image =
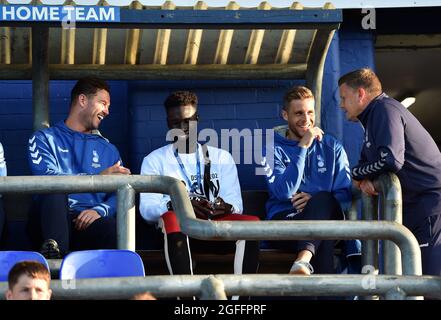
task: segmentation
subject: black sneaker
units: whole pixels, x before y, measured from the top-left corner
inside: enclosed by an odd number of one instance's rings
[[[59,247],[56,241],[52,239],[48,239],[43,242],[43,243],[41,247],[40,252],[46,259],[61,259],[62,257]]]

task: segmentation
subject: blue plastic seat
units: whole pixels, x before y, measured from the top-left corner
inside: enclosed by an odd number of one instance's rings
[[[9,272],[16,263],[23,261],[36,261],[41,263],[46,266],[46,268],[50,271],[48,263],[44,256],[37,252],[31,251],[0,251],[0,281],[7,281]]]
[[[84,251],[78,251],[70,253],[63,260],[60,269],[60,279],[62,280],[88,278],[115,277],[145,276],[144,266],[141,257],[136,253],[129,250],[88,250]]]

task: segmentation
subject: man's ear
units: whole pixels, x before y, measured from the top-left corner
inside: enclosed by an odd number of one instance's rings
[[[364,102],[365,99],[367,94],[366,90],[363,88],[361,87],[357,89],[358,100],[360,104],[361,103]]]
[[[12,300],[12,291],[9,289],[8,289],[5,294],[6,301],[7,300]]]
[[[281,113],[284,120],[287,121],[288,121],[288,114],[286,110],[282,109]]]
[[[87,106],[88,99],[86,95],[84,94],[80,94],[78,97],[78,104],[81,106],[79,107],[85,108],[83,107]]]

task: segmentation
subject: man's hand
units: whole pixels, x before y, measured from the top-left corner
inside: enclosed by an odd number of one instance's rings
[[[76,230],[80,231],[84,230],[92,224],[93,222],[101,217],[97,212],[97,211],[90,209],[81,212],[78,216],[78,217],[73,220],[74,226]]]
[[[209,216],[213,214],[213,209],[210,202],[206,199],[202,198],[198,198],[196,199],[191,199],[191,202],[195,213],[197,218],[204,219],[208,219]]]
[[[232,212],[233,205],[232,207],[232,205],[225,202],[221,197],[217,197],[214,202],[214,211],[213,215],[216,216],[233,213]]]
[[[360,185],[360,189],[365,193],[369,195],[374,196],[378,195],[378,193],[376,190],[372,181],[367,179],[365,179],[361,181]]]
[[[313,127],[308,130],[301,139],[299,143],[298,144],[299,147],[308,148],[311,146],[314,140],[314,139],[318,139],[318,141],[321,141],[324,133],[319,127]]]
[[[294,208],[299,212],[302,212],[305,207],[307,204],[307,203],[312,197],[309,193],[301,192],[295,194],[294,195],[291,200],[292,203]]]
[[[360,189],[360,187],[361,181],[359,180],[352,179],[352,183],[355,188]]]
[[[116,175],[120,174],[125,175],[130,175],[131,173],[129,169],[124,167],[120,165],[121,161],[119,161],[112,166],[100,172],[100,175]]]

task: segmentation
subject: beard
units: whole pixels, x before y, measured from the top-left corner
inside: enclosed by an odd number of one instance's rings
[[[303,137],[305,133],[305,131],[301,130],[302,131],[297,130],[297,128],[295,127],[293,128],[289,127],[290,136],[296,140],[301,140]]]

